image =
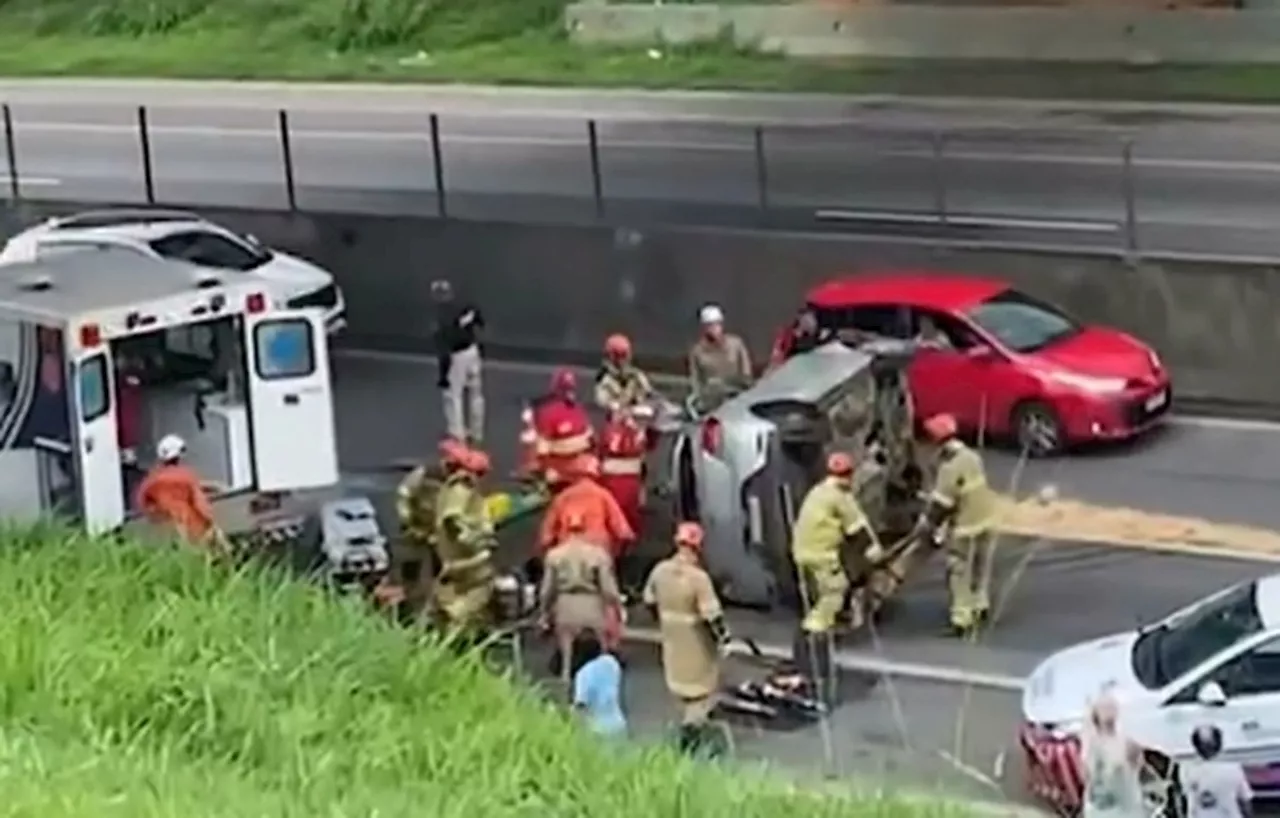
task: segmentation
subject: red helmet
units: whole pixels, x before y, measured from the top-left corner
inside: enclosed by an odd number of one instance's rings
[[[680,522],[676,529],[674,540],[678,547],[694,549],[700,549],[703,543],[704,533],[702,526],[695,522]]]
[[[622,334],[613,334],[608,337],[605,342],[605,352],[608,357],[615,359],[621,359],[629,357],[632,352],[632,345],[630,339],[626,336]]]
[[[485,452],[472,449],[468,449],[461,465],[467,472],[478,477],[487,474],[491,466],[489,457]]]
[[[576,477],[599,477],[600,473],[600,465],[599,458],[593,454],[583,454],[576,459],[573,463],[572,472]]]
[[[948,413],[941,413],[928,418],[924,423],[924,430],[931,439],[937,442],[942,442],[951,438],[957,434],[957,422],[955,417]]]
[[[577,379],[574,371],[567,368],[556,369],[552,376],[551,383],[552,390],[557,393],[569,393],[575,391],[577,387]]]
[[[826,462],[827,473],[832,476],[841,477],[847,477],[853,474],[855,465],[852,456],[844,452],[834,452],[829,455]]]
[[[438,449],[439,458],[444,466],[451,468],[463,467],[469,450],[466,444],[454,437],[448,437],[440,442]]]

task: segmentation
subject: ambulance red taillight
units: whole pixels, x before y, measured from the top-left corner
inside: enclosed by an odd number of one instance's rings
[[[86,349],[97,347],[102,341],[100,325],[95,324],[87,324],[81,326],[79,332],[80,345]]]
[[[250,314],[258,314],[266,311],[267,305],[265,296],[261,293],[254,293],[247,296],[245,306],[246,311]]]
[[[720,421],[714,418],[708,418],[703,423],[701,429],[701,444],[704,451],[712,455],[718,455],[722,444],[722,430]]]

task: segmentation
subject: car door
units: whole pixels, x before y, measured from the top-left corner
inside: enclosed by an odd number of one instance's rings
[[[1222,731],[1224,743],[1223,758],[1245,765],[1252,779],[1262,777],[1280,761],[1280,637],[1272,636],[1249,648],[1215,668],[1185,684],[1160,710],[1157,730],[1162,750],[1176,758],[1185,758],[1193,755],[1189,737],[1196,726],[1206,723],[1214,724]],[[1221,706],[1208,706],[1198,702],[1198,695],[1203,686],[1209,681],[1218,682],[1227,697]]]
[[[82,523],[90,534],[102,533],[118,527],[124,519],[123,479],[118,441],[111,352],[108,345],[95,342],[87,346],[82,344],[70,352],[74,375],[74,416],[72,431],[76,477]]]

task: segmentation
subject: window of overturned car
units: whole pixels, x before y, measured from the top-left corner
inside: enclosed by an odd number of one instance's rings
[[[1133,670],[1139,682],[1148,689],[1161,689],[1243,639],[1260,631],[1263,625],[1256,604],[1256,583],[1246,583],[1226,590],[1141,631],[1132,651]]]

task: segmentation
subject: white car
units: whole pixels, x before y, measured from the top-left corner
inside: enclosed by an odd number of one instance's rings
[[[275,306],[282,308],[323,308],[329,333],[334,333],[345,326],[345,300],[331,273],[303,259],[262,246],[254,237],[239,234],[192,213],[148,208],[123,208],[87,212],[50,219],[11,237],[0,252],[0,264],[32,261],[53,253],[97,247],[121,247],[152,257],[179,260],[205,267],[254,274],[264,280]]]
[[[1192,755],[1191,732],[1200,723],[1211,722],[1223,730],[1224,758],[1242,763],[1259,796],[1278,795],[1275,767],[1280,767],[1280,573],[1228,588],[1180,610],[1156,624],[1086,642],[1055,653],[1040,664],[1028,678],[1021,701],[1024,719],[1020,740],[1032,792],[1068,810],[1078,809],[1082,784],[1079,737],[1090,699],[1107,689],[1119,700],[1122,729],[1147,750],[1148,760],[1164,772]]]

